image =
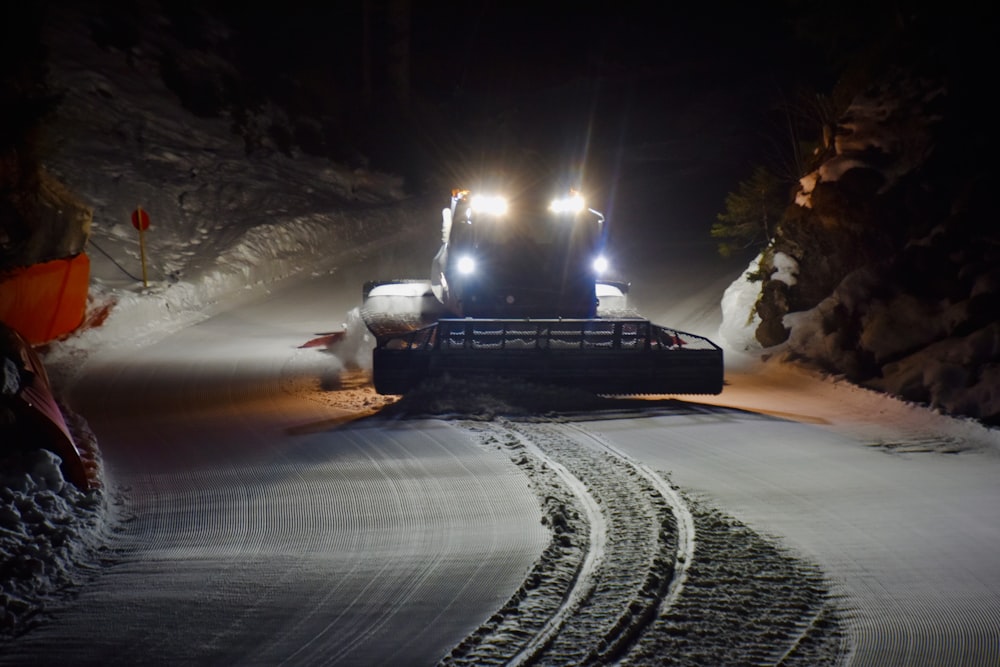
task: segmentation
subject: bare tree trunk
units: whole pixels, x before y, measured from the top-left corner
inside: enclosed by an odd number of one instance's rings
[[[387,51],[387,74],[390,91],[395,100],[405,109],[409,106],[411,91],[411,0],[388,0],[387,17],[389,35]]]
[[[362,30],[361,77],[362,85],[361,94],[363,106],[367,108],[371,106],[373,99],[372,74],[372,34],[371,30],[372,16],[372,0],[362,0]]]

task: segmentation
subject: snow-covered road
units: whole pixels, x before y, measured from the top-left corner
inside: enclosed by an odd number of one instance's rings
[[[657,469],[669,472],[672,481],[766,534],[779,535],[785,543],[819,565],[833,581],[851,628],[856,652],[852,664],[933,665],[995,665],[1000,656],[996,639],[1000,621],[1000,577],[995,558],[1000,542],[1000,529],[994,508],[998,498],[997,457],[978,453],[948,454],[933,450],[936,441],[885,443],[856,441],[815,425],[750,413],[703,413],[599,422],[588,425],[620,448]],[[917,450],[893,451],[895,446],[918,445]]]
[[[420,407],[361,420],[383,404],[321,349],[299,347],[356,304],[360,276],[407,262],[385,257],[294,283],[230,306],[149,346],[104,353],[91,360],[73,384],[72,401],[98,435],[111,481],[124,495],[109,561],[100,575],[42,626],[4,648],[1,664],[434,664],[471,633],[517,657],[520,638],[500,633],[523,625],[510,614],[511,596],[531,601],[538,580],[571,566],[586,574],[572,579],[554,619],[567,628],[549,644],[589,652],[572,634],[588,635],[587,616],[633,633],[632,618],[653,583],[664,599],[679,592],[659,577],[688,570],[659,559],[677,543],[662,531],[666,489],[677,489],[691,506],[694,556],[687,591],[628,657],[639,665],[667,652],[686,651],[684,664],[705,664],[697,658],[777,661],[824,616],[812,565],[830,580],[848,646],[820,645],[817,662],[892,665],[995,664],[1000,658],[1000,574],[992,557],[1000,551],[999,486],[995,433],[778,366],[733,363],[722,396],[694,401],[623,401],[496,427],[537,453],[515,455],[461,418],[419,418]],[[637,305],[670,325],[682,316],[693,331],[711,333],[721,279],[693,280],[690,264],[664,264],[663,293]],[[544,461],[568,470],[557,516],[578,502],[588,553],[538,559],[550,544],[548,501],[562,492],[546,488],[539,471]],[[757,620],[774,643],[729,646]],[[648,506],[615,499],[638,473]],[[622,453],[625,463],[586,463]],[[558,662],[565,653],[541,654],[540,664]],[[786,547],[799,563],[773,551],[772,543]],[[612,572],[633,567],[634,583]],[[741,532],[727,515],[764,536]],[[792,655],[786,664],[810,664],[807,657]],[[703,277],[731,269],[705,267]],[[798,609],[782,621],[773,614]]]
[[[247,336],[247,313],[228,313],[127,358],[96,367],[78,387],[77,400],[99,436],[113,483],[124,488],[128,499],[113,545],[116,561],[55,620],[3,655],[4,664],[315,664],[367,664],[432,663],[517,588],[547,537],[526,480],[500,454],[472,446],[464,432],[444,422],[415,423],[399,429],[359,425],[331,426],[338,414],[281,387],[303,368],[293,360],[307,353],[259,328]]]

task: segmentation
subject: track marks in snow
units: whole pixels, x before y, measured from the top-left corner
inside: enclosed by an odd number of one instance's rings
[[[672,605],[665,607],[628,656],[626,664],[649,664],[664,656],[671,656],[671,664],[696,666],[712,664],[805,665],[833,665],[846,663],[849,649],[835,603],[818,568],[798,560],[772,542],[706,504],[688,500],[698,536],[697,550],[682,593]]]
[[[937,453],[944,454],[959,454],[973,449],[974,445],[956,437],[944,436],[918,436],[891,440],[881,440],[868,444],[872,447],[889,453],[902,454]]]
[[[441,665],[487,665],[644,664],[668,662],[680,665],[728,664],[833,665],[846,663],[850,652],[834,602],[819,569],[793,557],[773,542],[701,502],[686,499],[662,475],[633,460],[579,425],[551,420],[514,421],[465,422],[484,446],[502,448],[529,478],[542,506],[543,520],[553,534],[551,542],[509,602],[442,659]]]
[[[465,425],[476,433],[483,445],[504,448],[520,468],[525,471],[541,503],[542,521],[552,532],[552,539],[522,584],[502,608],[457,646],[442,661],[441,665],[503,665],[526,653],[557,631],[561,620],[568,612],[571,601],[579,596],[581,574],[586,580],[585,563],[591,550],[591,540],[600,531],[592,531],[585,515],[592,502],[580,498],[579,488],[560,467],[548,465],[516,433],[493,424],[478,423]]]

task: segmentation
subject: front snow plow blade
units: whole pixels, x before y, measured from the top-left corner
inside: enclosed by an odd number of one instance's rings
[[[456,378],[485,378],[504,377],[538,383],[561,384],[609,395],[646,394],[720,394],[723,384],[723,350],[706,338],[653,324],[645,319],[570,319],[560,320],[474,319],[440,319],[436,324],[412,331],[379,337],[373,356],[373,382],[379,394],[405,394],[426,379],[447,375]]]

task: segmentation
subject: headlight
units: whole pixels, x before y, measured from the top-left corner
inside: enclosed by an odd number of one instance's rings
[[[574,214],[583,211],[586,205],[583,196],[575,192],[571,192],[569,196],[561,198],[554,199],[549,206],[550,211],[559,214],[567,213]]]
[[[607,259],[603,256],[599,256],[592,262],[592,267],[595,273],[602,274],[607,271],[609,267],[609,263]]]
[[[470,202],[474,212],[496,216],[501,216],[507,213],[508,207],[508,203],[506,198],[502,196],[496,196],[476,195],[472,197]]]
[[[456,266],[458,272],[463,275],[469,275],[475,272],[476,265],[475,264],[475,260],[469,256],[464,256],[458,259]]]

